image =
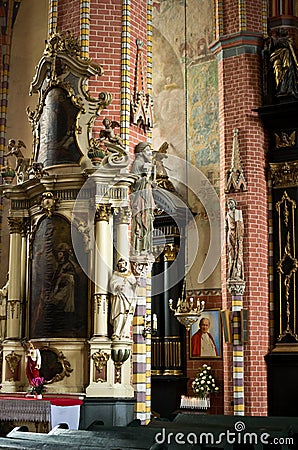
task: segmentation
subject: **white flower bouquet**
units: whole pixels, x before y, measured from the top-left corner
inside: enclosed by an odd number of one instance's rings
[[[204,364],[200,369],[192,383],[192,387],[194,394],[200,398],[206,398],[210,394],[219,390],[219,388],[216,384],[215,380],[212,375],[211,372],[211,367],[206,364]]]

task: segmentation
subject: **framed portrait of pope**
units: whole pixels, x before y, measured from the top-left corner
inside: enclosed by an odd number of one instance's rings
[[[195,323],[191,326],[189,339],[190,345],[190,358],[200,358],[204,359],[215,358],[222,358],[222,339],[221,324],[220,309],[211,309],[204,311]]]

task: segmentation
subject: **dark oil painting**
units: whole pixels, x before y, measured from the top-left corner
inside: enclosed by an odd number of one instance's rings
[[[38,162],[43,163],[44,167],[61,164],[74,163],[79,163],[82,154],[80,151],[76,142],[75,134],[76,118],[79,111],[72,103],[67,93],[64,89],[56,87],[50,90],[46,97],[39,123],[39,129],[40,141],[38,155]]]
[[[30,337],[34,338],[47,337],[87,337],[88,286],[88,278],[78,263],[74,253],[71,238],[71,227],[69,221],[58,215],[53,215],[42,220],[39,225],[35,234],[32,252],[30,311]],[[76,232],[73,236],[83,247],[84,243],[81,233]]]

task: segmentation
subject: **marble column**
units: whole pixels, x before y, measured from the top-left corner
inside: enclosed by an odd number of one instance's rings
[[[129,260],[130,251],[129,230],[129,226],[131,214],[130,208],[128,206],[115,209],[116,231],[117,240],[116,243],[116,249],[117,255],[116,259],[117,261],[121,258]]]
[[[7,306],[7,316],[6,337],[2,344],[3,365],[2,372],[2,392],[17,392],[21,390],[25,382],[24,355],[24,351],[20,342],[22,335],[22,316],[21,312],[22,288],[22,239],[21,235],[24,223],[22,218],[9,217],[10,235],[9,266],[9,280]]]
[[[95,254],[95,278],[94,301],[94,336],[107,337],[108,333],[107,325],[108,323],[108,288],[109,280],[112,274],[113,254],[112,216],[111,204],[98,204],[96,209],[95,222],[95,241],[96,245]]]
[[[10,234],[9,270],[9,282],[7,306],[7,320],[6,339],[21,339],[21,334],[21,280],[22,258],[21,259],[22,240],[21,235],[23,223],[23,218],[9,218]]]

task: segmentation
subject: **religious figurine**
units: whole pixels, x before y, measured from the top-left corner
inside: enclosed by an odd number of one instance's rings
[[[157,151],[153,151],[153,156],[152,160],[155,167],[154,170],[154,176],[156,180],[157,186],[166,190],[173,192],[175,192],[175,189],[172,183],[169,179],[167,171],[164,165],[164,159],[168,158],[167,151],[169,144],[166,142],[164,142]]]
[[[128,262],[122,258],[118,260],[117,271],[114,271],[110,280],[110,290],[111,294],[110,303],[111,308],[110,313],[110,322],[113,327],[113,332],[112,339],[130,338],[131,332],[131,326],[136,305],[136,291],[138,283],[135,277],[128,269]]]
[[[244,228],[242,214],[241,210],[236,209],[237,204],[236,200],[232,199],[228,199],[227,204],[228,209],[226,217],[227,244],[228,260],[228,280],[244,281],[243,264],[243,240]]]
[[[39,349],[35,347],[32,341],[28,342],[29,347],[26,354],[26,360],[27,358],[26,367],[26,375],[28,379],[30,385],[33,385],[32,380],[38,377],[39,377],[39,372],[41,365],[41,355]]]
[[[281,29],[276,31],[276,37],[272,36],[267,38],[266,46],[266,50],[269,54],[269,58],[270,64],[273,70],[276,94],[278,96],[283,96],[292,95],[296,97],[298,96],[298,88],[297,84],[298,80],[298,64],[293,42],[292,38],[289,37],[287,31]]]
[[[147,142],[141,142],[135,146],[135,158],[131,170],[134,174],[139,175],[139,179],[135,183],[133,187],[131,197],[132,219],[132,255],[147,255],[152,253],[152,237],[155,205],[152,193],[153,182],[152,181],[152,170],[153,166],[152,159],[152,152],[150,144]]]
[[[102,130],[100,130],[100,134],[99,139],[101,141],[107,140],[112,143],[117,144],[124,149],[125,147],[119,135],[115,133],[114,128],[119,127],[120,127],[120,124],[116,121],[112,121],[108,118],[104,118],[102,122],[105,128]]]
[[[9,274],[7,274],[7,280],[5,284],[0,290],[0,341],[4,340],[6,331],[6,323],[7,313],[6,309],[7,303],[8,294],[9,278]]]
[[[19,140],[18,139],[17,144],[15,140],[11,139],[10,139],[8,145],[8,149],[9,151],[5,154],[2,156],[6,157],[11,156],[15,156],[16,158],[16,162],[15,171],[18,173],[20,171],[22,164],[24,160],[24,156],[21,150],[21,148],[26,148],[26,146],[23,141]]]

